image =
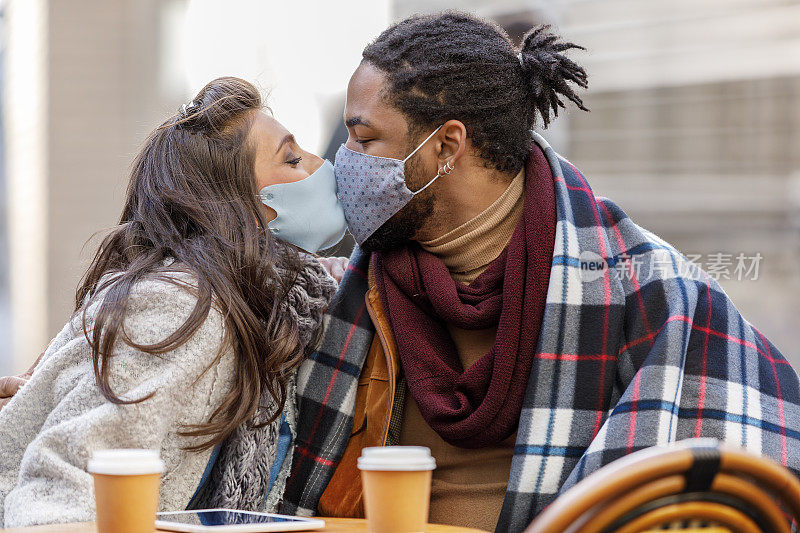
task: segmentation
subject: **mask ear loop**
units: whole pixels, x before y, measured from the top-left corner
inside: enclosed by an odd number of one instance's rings
[[[434,183],[437,179],[443,175],[449,175],[454,167],[449,161],[441,170],[436,173],[438,174],[424,186],[416,191],[413,191],[413,195],[417,195]],[[443,124],[438,127],[413,151],[403,160],[403,164],[409,159],[423,146],[445,125]]]
[[[419,194],[435,182],[439,178],[444,175],[449,175],[455,167],[449,160],[444,167],[438,171],[436,176],[432,179],[424,186],[420,189],[412,193],[415,195]]]
[[[404,164],[409,159],[437,133],[441,128],[445,124],[442,124],[437,128],[413,151],[404,159],[402,160]]]

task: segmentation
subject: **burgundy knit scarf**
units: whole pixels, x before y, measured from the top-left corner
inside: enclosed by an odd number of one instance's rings
[[[373,266],[376,284],[394,334],[408,387],[426,422],[448,443],[465,448],[479,448],[496,444],[512,435],[516,430],[532,365],[544,311],[554,244],[556,219],[553,177],[544,153],[535,145],[526,162],[524,212],[505,251],[477,278],[469,285],[454,281],[442,261],[413,243],[401,249],[375,254]],[[484,329],[497,326],[496,341],[490,350],[465,371],[446,324],[465,329]]]

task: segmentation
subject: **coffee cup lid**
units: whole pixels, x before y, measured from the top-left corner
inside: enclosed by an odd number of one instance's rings
[[[358,467],[362,470],[385,471],[403,471],[434,470],[436,466],[435,458],[431,456],[429,448],[416,446],[386,446],[382,447],[368,447],[363,449],[358,461]]]
[[[140,475],[162,473],[166,468],[157,450],[141,449],[109,449],[95,451],[88,463],[88,472],[95,474],[118,475]]]

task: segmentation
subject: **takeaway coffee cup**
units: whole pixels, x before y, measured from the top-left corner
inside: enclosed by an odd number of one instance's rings
[[[428,447],[403,446],[365,447],[357,463],[362,475],[365,510],[369,531],[373,533],[421,533],[425,531],[428,518],[432,473],[436,465]]]
[[[112,449],[95,451],[88,464],[88,472],[93,473],[97,515],[98,533],[152,533],[155,528],[155,518],[158,506],[160,477],[165,468],[157,450],[131,449]]]

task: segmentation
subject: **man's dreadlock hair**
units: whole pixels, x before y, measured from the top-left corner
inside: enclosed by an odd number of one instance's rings
[[[363,51],[363,60],[386,73],[388,81],[387,96],[390,103],[404,113],[414,134],[429,130],[450,119],[463,121],[473,145],[490,168],[514,174],[520,170],[531,148],[532,140],[529,132],[537,123],[537,112],[544,128],[564,105],[560,94],[583,110],[588,111],[569,83],[587,88],[586,71],[561,53],[582,46],[563,41],[546,26],[535,27],[524,36],[519,50],[515,48],[507,33],[497,24],[463,12],[448,11],[437,14],[412,16],[388,28]]]

